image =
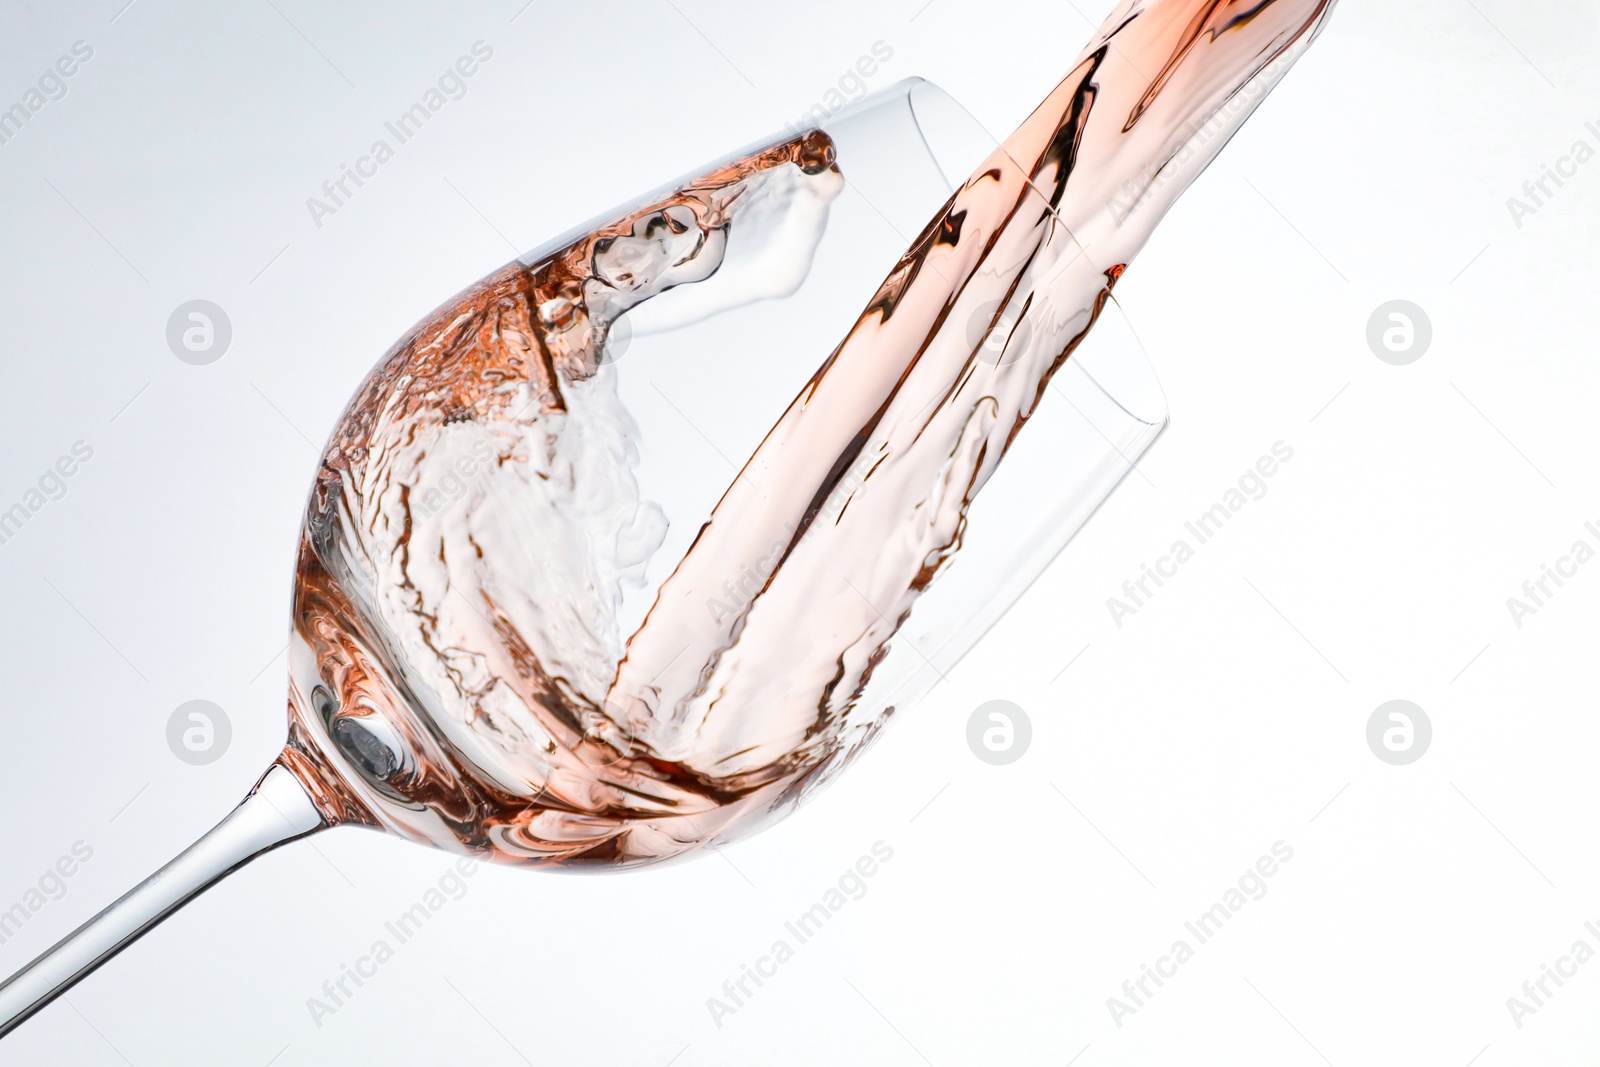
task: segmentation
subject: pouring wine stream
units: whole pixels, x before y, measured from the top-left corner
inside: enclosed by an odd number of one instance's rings
[[[963,546],[971,507],[1101,313],[1122,273],[1165,213],[1311,43],[1335,0],[1124,0],[1053,93],[950,199],[896,265],[847,336],[754,449],[625,642],[615,632],[624,571],[643,570],[663,535],[635,480],[637,453],[607,347],[627,314],[738,280],[750,233],[777,242],[825,218],[853,164],[823,129],[771,143],[621,213],[603,226],[503,268],[428,317],[387,356],[353,399],[325,454],[302,536],[290,647],[290,744],[243,804],[192,847],[0,986],[2,1037],[193,897],[259,855],[333,825],[370,825],[425,844],[527,865],[618,868],[669,859],[765,825],[850,762],[894,711],[871,697],[893,639]],[[420,490],[431,463],[471,453],[483,459],[490,487],[471,495],[465,514],[431,512]],[[1010,330],[997,359],[969,331],[990,310]],[[707,620],[705,605],[735,579],[749,594]]]

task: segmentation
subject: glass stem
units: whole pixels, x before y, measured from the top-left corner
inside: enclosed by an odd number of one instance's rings
[[[281,845],[324,828],[327,824],[294,774],[282,765],[274,765],[233,813],[169,863],[0,985],[0,1037],[3,1037],[191,899],[249,861]]]

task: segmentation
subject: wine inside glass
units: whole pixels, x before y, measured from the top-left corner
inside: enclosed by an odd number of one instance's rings
[[[664,861],[753,832],[786,813],[860,754],[896,710],[917,702],[1015,601],[1132,468],[1167,423],[1165,399],[1110,291],[1162,213],[1250,108],[1215,119],[1250,84],[1272,84],[1309,40],[1328,4],[1282,0],[1270,16],[1210,26],[1214,3],[1130,3],[1036,115],[1000,147],[943,91],[916,79],[729,157],[527,254],[448,301],[402,338],[360,387],[326,446],[301,532],[291,623],[288,745],[241,806],[189,850],[0,986],[1,1036],[198,893],[264,851],[335,825],[363,825],[448,850],[529,866],[613,869]],[[1197,159],[1174,163],[1200,136],[1199,116],[1225,125]],[[1159,165],[1127,205],[1115,199]]]

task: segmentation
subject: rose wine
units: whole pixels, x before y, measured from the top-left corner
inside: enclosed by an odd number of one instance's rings
[[[1162,215],[1320,26],[1331,0],[1140,2],[1124,3],[1046,102],[958,190],[893,268],[842,343],[805,379],[654,592],[642,624],[624,630],[621,607],[661,546],[667,522],[635,477],[642,442],[618,389],[613,333],[633,310],[698,287],[782,289],[793,281],[725,270],[735,254],[787,233],[801,260],[850,170],[821,129],[750,152],[548,250],[502,269],[436,311],[390,352],[353,401],[325,454],[303,531],[296,584],[288,763],[335,821],[373,824],[420,841],[537,864],[619,865],[659,860],[760,827],[844,764],[895,710],[861,698],[919,599],[959,555],[973,502],[1040,407],[1048,385],[1093,327],[1113,287]],[[765,338],[752,335],[717,359],[761,361]],[[988,310],[1004,333],[999,346],[968,323]]]

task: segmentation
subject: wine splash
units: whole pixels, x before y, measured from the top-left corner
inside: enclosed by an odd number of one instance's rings
[[[1124,0],[1046,101],[953,192],[875,290],[849,280],[857,263],[819,259],[819,240],[873,161],[836,123],[752,149],[497,271],[429,316],[388,354],[354,397],[323,456],[301,534],[290,642],[290,739],[280,758],[238,809],[190,849],[0,986],[1,1037],[204,889],[265,851],[335,824],[371,825],[431,845],[526,865],[605,869],[665,860],[752,831],[783,814],[863,751],[903,700],[906,661],[964,650],[1065,541],[1046,537],[1010,544],[1017,557],[987,564],[971,547],[993,542],[997,488],[1073,530],[1127,470],[1090,464],[1080,499],[1063,503],[1052,480],[1102,443],[1084,436],[1040,463],[1030,442],[1055,442],[1047,393],[1079,373],[1147,446],[1150,428],[1084,369],[1080,348],[1160,218],[1312,41],[1334,0]],[[663,467],[624,369],[649,356],[628,339],[706,322],[739,324],[692,355],[683,386],[778,381],[788,405],[737,412],[758,420],[731,481],[671,515],[649,488]],[[780,359],[810,324],[742,313],[812,287],[862,313],[794,367]],[[932,607],[966,617],[961,626],[920,630]]]
[[[851,172],[821,130],[750,153],[549,251],[501,270],[434,314],[392,352],[354,401],[326,454],[304,532],[297,586],[288,761],[335,820],[371,823],[427,843],[549,865],[616,865],[660,860],[759,826],[831,774],[873,736],[891,712],[861,697],[919,598],[958,557],[972,504],[1040,405],[1049,382],[1091,330],[1115,283],[1167,208],[1321,25],[1330,1],[1125,3],[1058,88],[925,227],[846,337],[779,416],[658,589],[642,625],[625,634],[619,624],[626,585],[639,581],[666,532],[662,510],[641,496],[634,470],[640,447],[607,353],[612,331],[651,301],[716,308],[700,287],[744,300],[798,286],[809,264],[803,253],[769,257],[799,270],[777,279],[748,264],[782,232],[802,250]],[[468,496],[442,514],[418,514],[417,494],[475,447],[494,458]],[[988,309],[1008,333],[998,353],[985,353],[966,325]],[[726,358],[761,359],[761,337]]]

